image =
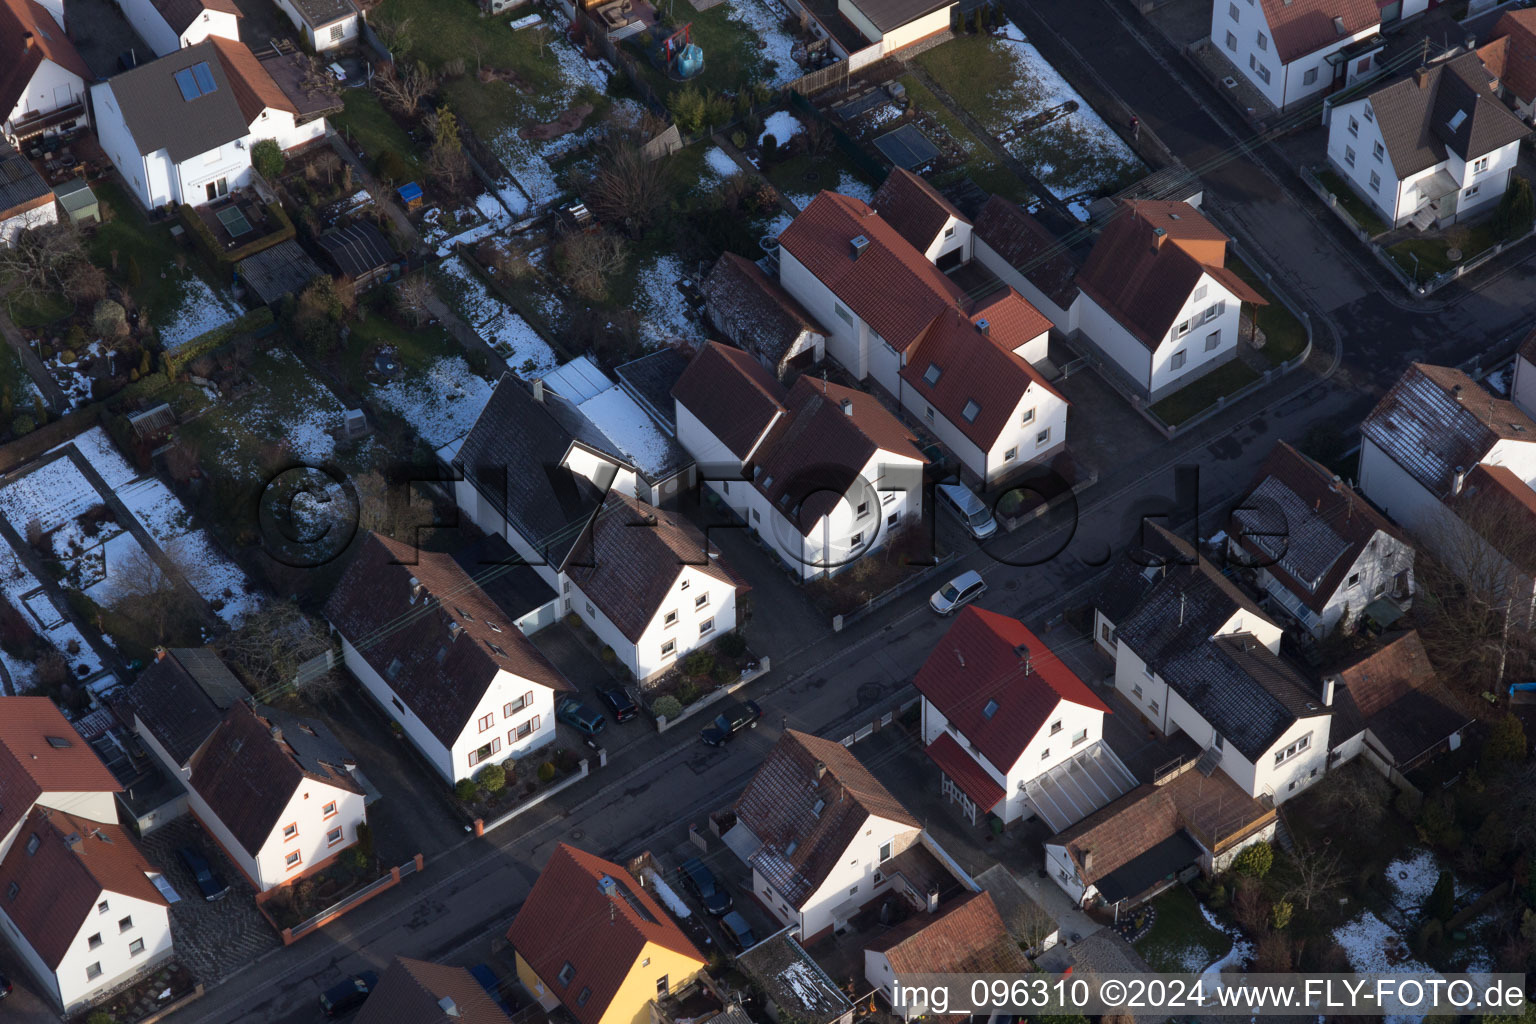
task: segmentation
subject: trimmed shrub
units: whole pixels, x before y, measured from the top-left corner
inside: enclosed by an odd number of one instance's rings
[[[547,784],[553,781],[558,771],[552,762],[546,761],[539,766],[538,771],[538,778],[541,783]]]
[[[673,696],[662,696],[653,702],[651,709],[654,715],[672,720],[681,715],[684,706]]]
[[[738,658],[747,652],[747,641],[740,633],[734,631],[722,637],[717,644],[717,648],[722,655],[731,658]]]
[[[1264,878],[1273,865],[1273,848],[1267,843],[1256,843],[1240,851],[1232,861],[1231,871],[1255,878]]]
[[[455,794],[461,801],[468,802],[472,802],[478,797],[478,786],[474,779],[462,779],[455,786]]]
[[[252,164],[258,173],[268,180],[274,179],[281,175],[286,161],[276,139],[260,139],[251,146],[251,156]]]
[[[683,671],[689,676],[701,676],[710,674],[715,666],[715,656],[709,651],[698,651],[688,656],[683,663]]]
[[[15,417],[12,421],[11,428],[13,436],[20,437],[30,433],[36,429],[36,424],[32,416],[26,414],[22,414]]]
[[[475,780],[481,789],[492,795],[500,793],[506,787],[506,771],[500,764],[487,764],[475,775]]]

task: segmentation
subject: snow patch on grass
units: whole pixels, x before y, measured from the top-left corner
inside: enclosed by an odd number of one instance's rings
[[[184,280],[182,302],[166,322],[158,327],[159,336],[165,349],[174,352],[189,342],[240,317],[243,313],[232,301],[217,293],[197,275],[190,275]]]
[[[765,45],[761,51],[765,64],[762,77],[763,84],[778,88],[801,76],[803,72],[791,55],[797,41],[782,27],[788,14],[781,6],[771,0],[731,0],[728,19],[744,24],[752,30]],[[771,69],[766,66],[769,61],[774,65]]]
[[[703,340],[701,328],[690,316],[687,303],[677,284],[684,276],[682,265],[676,257],[663,254],[640,268],[635,289],[635,305],[640,318],[639,333],[642,341],[649,347],[655,347],[678,337],[693,340]]]
[[[492,387],[490,383],[473,373],[462,356],[440,357],[422,375],[409,379],[398,379],[376,389],[375,395],[382,404],[404,418],[428,445],[436,449],[467,433],[490,397]]]
[[[559,361],[552,349],[544,340],[520,315],[491,293],[481,278],[456,255],[440,265],[439,270],[449,279],[456,294],[455,310],[506,362],[513,371],[525,379],[535,379],[555,368]]]
[[[757,139],[760,147],[767,136],[772,135],[781,146],[797,133],[803,130],[803,125],[791,112],[780,110],[773,113],[764,121],[764,129]]]
[[[723,179],[741,173],[741,169],[735,162],[724,150],[717,146],[713,146],[705,152],[705,160],[708,172],[714,176]]]

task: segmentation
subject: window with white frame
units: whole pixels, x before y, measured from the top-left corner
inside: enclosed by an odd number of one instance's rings
[[[700,610],[708,606],[710,598],[708,593],[706,592],[697,596],[695,600],[695,610]]]
[[[1368,103],[1362,109],[1362,114],[1367,122],[1374,122],[1374,114],[1372,109]]]
[[[1036,440],[1036,447],[1044,446],[1050,439],[1051,435],[1051,428],[1047,427],[1037,433]]]
[[[1074,747],[1086,741],[1089,731],[1085,728],[1079,730],[1073,734],[1071,742]]]
[[[1274,764],[1278,766],[1295,757],[1310,747],[1310,734],[1301,737],[1281,750],[1277,751],[1274,756]]]
[[[670,657],[676,654],[676,644],[675,640],[668,640],[661,646],[661,655],[664,657]]]
[[[715,622],[712,617],[702,621],[699,626],[699,635],[704,636],[713,632],[715,628]]]
[[[1359,121],[1351,115],[1348,120],[1347,130],[1351,136],[1358,136],[1359,132]]]
[[[1256,44],[1260,51],[1267,51],[1269,43],[1268,37],[1261,31],[1256,34]]]
[[[1489,169],[1490,158],[1486,156],[1476,159],[1473,163],[1473,171],[1475,174],[1485,172]]]
[[[1024,410],[1021,415],[1021,425],[1027,425],[1032,422],[1035,416],[1035,407],[1031,407]]]
[[[1304,73],[1302,81],[1304,86],[1314,85],[1317,81],[1318,77],[1318,69],[1315,67],[1307,69]]]
[[[1235,3],[1229,3],[1229,17],[1234,22],[1240,22],[1240,12]]]
[[[515,743],[530,736],[540,729],[541,716],[536,714],[532,716],[509,732],[509,743]]]
[[[1369,179],[1369,185],[1372,190],[1379,192],[1381,183],[1381,178],[1379,172],[1371,171]]]
[[[1472,198],[1478,195],[1480,191],[1480,184],[1474,184],[1463,191],[1463,198]]]
[[[1344,152],[1344,161],[1347,167],[1354,167],[1356,162],[1356,153],[1352,147],[1346,146]]]
[[[1385,150],[1382,142],[1376,141],[1373,145],[1373,158],[1379,161],[1383,161],[1385,154]]]
[[[664,627],[669,628],[677,624],[678,620],[678,611],[674,609],[666,612],[664,616]]]
[[[1174,333],[1174,338],[1181,338],[1185,336],[1190,332],[1192,325],[1192,321],[1186,320],[1177,324]]]
[[[1271,73],[1267,66],[1260,63],[1256,69],[1259,79],[1266,84],[1269,84],[1271,80]]]
[[[1017,446],[1006,450],[1003,456],[1003,461],[1011,461],[1017,457],[1018,451]]]

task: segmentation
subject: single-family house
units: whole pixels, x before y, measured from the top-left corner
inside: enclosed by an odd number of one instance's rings
[[[363,16],[352,0],[276,0],[277,6],[304,36],[310,49],[321,52],[355,44],[360,36]]]
[[[0,127],[7,141],[19,147],[45,132],[70,129],[89,120],[86,98],[86,83],[95,79],[63,28],[62,2],[54,10],[33,0],[0,0]]]
[[[1220,768],[1248,795],[1278,804],[1314,783],[1326,769],[1332,694],[1318,688],[1279,655],[1281,630],[1256,604],[1187,543],[1162,527],[1149,526],[1144,547],[1112,568],[1095,603],[1095,642],[1115,658],[1115,687],[1145,721],[1162,735],[1185,734],[1203,751],[1196,767],[1206,776]]]
[[[1493,92],[1488,71],[1474,51],[1414,69],[1410,75],[1331,108],[1328,115],[1328,162],[1391,227],[1411,223],[1420,230],[1491,209],[1507,188],[1517,161],[1520,143],[1531,131]]]
[[[1213,0],[1209,40],[1213,48],[1275,108],[1282,110],[1353,83],[1375,72],[1385,41],[1379,32],[1384,14],[1376,0]],[[1429,0],[1402,0],[1403,5],[1423,10]]]
[[[511,1020],[503,1004],[490,993],[467,967],[446,965],[396,955],[380,976],[377,984],[354,1019],[357,1024],[510,1024]]]
[[[921,826],[906,808],[840,743],[793,730],[785,730],[734,805],[736,820],[726,843],[752,867],[752,893],[782,925],[794,925],[805,942],[813,942],[823,931],[844,925],[865,905],[894,889],[890,861],[921,842]]]
[[[517,974],[524,988],[548,1011],[561,1006],[581,1024],[651,1024],[651,1001],[682,989],[706,968],[705,958],[649,891],[619,866],[561,842],[541,872],[506,935],[515,955]]]
[[[928,461],[915,444],[915,437],[870,394],[803,376],[787,391],[749,354],[711,341],[707,343],[674,388],[679,441],[697,461],[705,484],[802,579],[835,574],[880,547],[922,516],[921,469]]]
[[[18,233],[57,222],[57,206],[54,193],[32,165],[4,140],[0,137],[0,245],[9,245]]]
[[[952,12],[958,5],[956,0],[837,0],[837,14],[848,21],[868,43],[879,48],[879,56],[886,56],[942,33],[948,32],[951,25]]]
[[[926,752],[942,772],[942,789],[974,825],[979,817],[996,816],[1006,824],[1036,815],[1035,802],[1041,802],[1046,821],[1081,817],[1136,785],[1134,777],[1102,742],[1103,720],[1110,708],[1020,621],[970,605],[961,611],[913,680],[922,697],[921,726]],[[1099,776],[1096,786],[1104,794],[1100,803],[1068,809],[1050,798],[1051,788],[1038,778],[1071,772]]]
[[[1393,619],[1410,606],[1413,592],[1413,549],[1399,529],[1334,474],[1281,440],[1271,452],[1248,491],[1232,511],[1229,532],[1229,550],[1235,561],[1253,568],[1258,585],[1311,635],[1319,640],[1338,629],[1348,630],[1379,601],[1387,603],[1372,616],[1378,621]]]
[[[414,548],[373,533],[364,537],[326,605],[325,614],[341,643],[344,664],[430,763],[451,784],[472,776],[481,765],[524,754],[555,741],[554,696],[574,688],[517,626],[514,621],[452,556]]]
[[[1515,406],[1529,417],[1536,417],[1536,328],[1533,328],[1520,345],[1513,366],[1510,387],[1510,399]]]
[[[1244,847],[1274,839],[1278,818],[1274,807],[1247,794],[1233,779],[1220,772],[1207,774],[1187,763],[1179,769],[1138,788],[1044,842],[1046,869],[1054,880],[1079,906],[1109,908],[1117,920],[1120,914],[1177,883],[1185,872],[1197,869],[1207,874],[1223,872]]]
[[[194,45],[212,36],[239,41],[239,22],[243,14],[232,0],[120,0],[118,7],[142,40],[150,46],[155,56],[163,56],[185,47]]]
[[[924,973],[1028,975],[1034,968],[1005,927],[989,892],[967,892],[931,913],[916,913],[890,931],[876,937],[865,950],[865,980],[903,1020],[936,1012],[925,1002],[898,1001],[894,985],[899,976]]]
[[[1076,279],[1081,266],[1070,248],[1064,245],[1041,223],[1016,203],[994,194],[977,214],[972,235],[972,242],[975,259],[1002,282],[1016,290],[1032,305],[1048,317],[1057,330],[1069,335],[1077,332],[1078,294]]]
[[[1195,208],[1184,202],[1134,200],[1122,202],[1096,241],[1076,280],[1081,302],[1077,324],[1081,337],[1100,353],[1110,369],[1136,393],[1153,403],[1237,357],[1242,331],[1241,304],[1263,305],[1268,301],[1226,265],[1228,237]]]
[[[122,788],[98,757],[48,698],[42,697],[0,697],[0,934],[55,1008],[73,1013],[169,957],[173,941],[160,873],[147,862],[133,839],[118,823],[115,794]]]
[[[1334,687],[1336,711],[1332,758],[1337,763],[1359,756],[1395,783],[1440,753],[1458,749],[1472,720],[1440,681],[1417,632],[1411,630],[1388,637],[1379,648],[1325,677],[1325,685]]]
[[[246,45],[238,41],[215,36],[210,40],[230,82],[253,142],[272,138],[284,152],[292,152],[323,138],[328,128],[323,115],[304,111],[270,73],[269,68],[283,66],[260,60]],[[329,96],[322,93],[314,101],[330,110]],[[301,91],[300,99],[310,95]]]
[[[251,182],[250,123],[213,40],[206,40],[134,68],[91,87],[99,142],[137,200],[150,210],[170,203],[196,206],[211,202]]]
[[[1536,113],[1536,10],[1516,7],[1505,11],[1496,23],[1488,40],[1475,51],[1493,80],[1490,87],[1524,120],[1530,122]]]
[[[781,380],[793,371],[803,371],[820,362],[824,352],[826,332],[778,282],[767,276],[757,264],[733,253],[724,253],[701,285],[706,314],[722,338],[753,355],[772,373]]]
[[[637,680],[646,680],[673,667],[690,652],[711,643],[737,627],[737,597],[747,589],[727,567],[699,529],[677,513],[647,505],[624,493],[611,490],[588,528],[582,532],[563,569],[563,608],[579,615]]]
[[[779,281],[827,331],[826,353],[860,380],[871,379],[955,453],[969,477],[987,485],[1053,453],[1065,442],[1067,403],[1035,366],[1046,359],[1051,321],[1009,286],[971,297],[945,273],[970,261],[975,253],[971,222],[919,177],[898,168],[874,197],[875,206],[834,192],[821,192],[779,236]]]

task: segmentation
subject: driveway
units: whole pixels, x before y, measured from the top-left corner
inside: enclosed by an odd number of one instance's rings
[[[138,35],[112,0],[64,0],[65,16],[71,41],[91,72],[98,78],[107,78],[119,72],[118,55],[133,51],[141,63],[155,58],[154,52]]]
[[[596,740],[612,756],[655,732],[652,722],[644,713],[624,723],[617,723],[597,694],[598,688],[633,687],[606,667],[578,637],[571,627],[559,621],[536,632],[530,639],[538,649],[545,654],[577,689],[581,700],[604,717],[607,724]],[[588,751],[586,736],[564,722],[558,722],[558,745],[586,755]]]
[[[12,994],[0,1003],[0,1015],[7,1024],[57,1024],[59,1017],[49,1001],[42,996],[35,980],[12,949],[6,943],[0,943],[0,971],[13,985]]]
[[[269,951],[281,946],[281,939],[255,907],[253,888],[215,842],[189,814],[151,833],[140,842],[148,860],[159,867],[181,898],[169,908],[177,957],[208,987]],[[196,846],[231,887],[227,895],[218,901],[207,902],[175,851],[184,845]]]

